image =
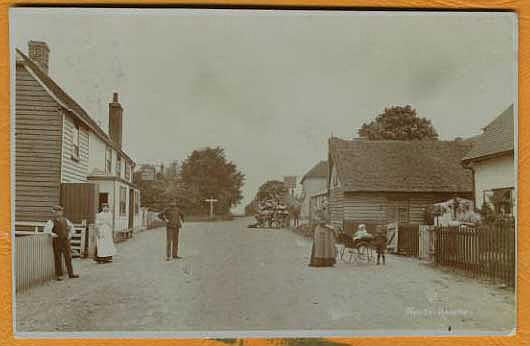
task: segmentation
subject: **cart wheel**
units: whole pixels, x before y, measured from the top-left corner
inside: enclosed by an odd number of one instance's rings
[[[362,242],[358,244],[357,249],[357,256],[358,260],[369,262],[370,262],[372,257],[371,250],[371,249],[366,242]]]

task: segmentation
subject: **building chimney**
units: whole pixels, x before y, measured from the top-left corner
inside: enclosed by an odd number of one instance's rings
[[[120,149],[122,145],[122,117],[123,109],[121,105],[118,100],[118,93],[114,92],[113,95],[113,99],[111,103],[109,103],[109,135],[112,141],[113,141],[117,144]]]
[[[36,63],[46,74],[48,74],[49,60],[49,50],[48,46],[46,42],[38,41],[29,41],[28,45],[29,57],[32,61]]]

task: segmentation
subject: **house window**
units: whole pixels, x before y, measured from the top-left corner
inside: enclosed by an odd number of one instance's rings
[[[120,214],[121,216],[125,216],[126,214],[126,210],[127,202],[126,204],[127,194],[127,188],[125,187],[120,187]]]
[[[130,179],[130,166],[128,162],[126,162],[125,165],[125,179],[128,180]]]
[[[484,203],[488,203],[495,211],[498,214],[511,216],[513,213],[514,202],[513,193],[513,188],[506,188],[500,189],[488,190],[483,192],[483,197]]]
[[[403,223],[404,224],[409,223],[409,209],[404,207],[400,207],[398,210],[399,223]]]
[[[105,156],[105,160],[106,164],[105,169],[106,169],[106,173],[110,174],[111,173],[112,155],[112,151],[111,147],[107,146]]]
[[[120,177],[121,177],[121,157],[118,153],[117,156],[117,157],[115,169],[115,174]]]
[[[75,122],[73,130],[72,143],[73,144],[72,151],[72,159],[77,160],[79,160],[79,155],[80,151],[79,147],[80,139],[80,130],[79,123]]]

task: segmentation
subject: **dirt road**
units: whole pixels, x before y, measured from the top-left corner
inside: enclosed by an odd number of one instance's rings
[[[112,264],[97,264],[90,260],[76,260],[74,264],[82,278],[48,283],[18,294],[16,298],[17,331],[159,331],[325,329],[371,330],[416,329],[447,331],[450,326],[452,330],[488,330],[511,329],[514,324],[514,299],[512,291],[494,287],[422,264],[416,259],[394,256],[388,256],[386,266],[339,263],[333,268],[312,268],[307,266],[311,247],[310,241],[287,230],[266,230],[246,229],[249,219],[240,219],[230,222],[186,224],[181,233],[180,260],[168,262],[164,261],[165,229],[150,230],[138,234],[132,239],[117,245],[118,254]]]

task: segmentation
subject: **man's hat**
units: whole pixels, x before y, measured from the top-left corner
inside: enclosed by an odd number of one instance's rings
[[[59,205],[55,205],[52,209],[55,211],[63,211],[64,209],[63,207]]]

